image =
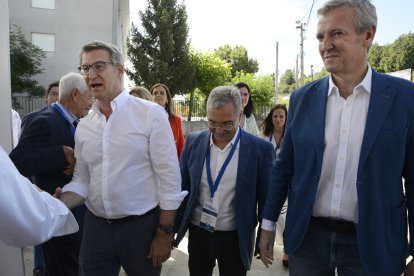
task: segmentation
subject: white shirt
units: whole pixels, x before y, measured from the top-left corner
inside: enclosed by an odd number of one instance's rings
[[[356,185],[357,173],[362,142],[365,129],[371,91],[372,71],[371,67],[368,67],[367,74],[360,84],[355,87],[352,94],[345,99],[340,96],[338,89],[330,76],[329,84],[325,123],[325,137],[321,176],[319,180],[317,193],[313,208],[313,216],[330,217],[337,218],[358,223],[358,203]],[[274,231],[275,227],[275,223],[263,218],[262,228],[267,230]]]
[[[214,197],[218,197],[219,206],[215,230],[226,231],[236,230],[235,211],[235,195],[239,156],[240,140],[229,163],[223,175],[216,191]],[[211,156],[210,161],[211,175],[214,182],[233,145],[240,130],[239,128],[232,140],[222,150],[213,143],[212,135],[210,138],[210,152]],[[199,226],[204,202],[210,198],[210,190],[207,179],[206,166],[206,162],[204,162],[199,191],[196,207],[192,217],[192,223]]]
[[[323,157],[321,174],[318,185],[318,189],[313,209],[313,216],[331,217],[338,218],[357,223],[358,219],[358,204],[356,184],[358,167],[361,148],[366,122],[371,90],[372,70],[370,66],[363,81],[353,89],[353,93],[345,99],[339,95],[339,90],[333,82],[332,77],[330,78],[325,122],[325,147]]]
[[[97,216],[108,218],[119,218],[131,215],[141,215],[159,205],[164,210],[176,210],[187,193],[181,191],[181,178],[173,135],[163,108],[157,104],[131,96],[124,90],[111,102],[112,112],[107,121],[105,116],[99,111],[99,101],[95,102],[90,113],[78,123],[75,135],[75,154],[76,162],[74,175],[72,181],[64,186],[63,192],[72,191],[85,198],[88,209]]]
[[[39,192],[29,180],[21,175],[18,171],[2,148],[0,146],[0,241],[12,246],[19,247],[40,244],[55,236],[70,234],[78,231],[78,225],[72,214],[62,202],[45,192]]]
[[[12,113],[12,123],[13,147],[16,147],[18,143],[20,135],[21,127],[21,119],[19,113],[12,109],[11,111]]]

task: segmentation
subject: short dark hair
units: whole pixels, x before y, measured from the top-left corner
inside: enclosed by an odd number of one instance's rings
[[[55,81],[51,83],[50,83],[45,93],[46,98],[48,96],[50,92],[53,87],[59,87],[59,81]]]

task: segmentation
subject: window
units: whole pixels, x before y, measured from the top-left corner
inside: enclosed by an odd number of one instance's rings
[[[55,9],[55,0],[32,0],[32,7],[35,8],[53,9]]]
[[[53,34],[36,33],[32,33],[32,43],[36,45],[46,52],[54,52],[55,50],[55,35]]]

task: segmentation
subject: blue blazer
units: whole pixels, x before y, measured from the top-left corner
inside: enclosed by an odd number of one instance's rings
[[[363,265],[369,275],[399,275],[403,271],[408,250],[407,239],[407,209],[410,228],[410,236],[414,238],[414,197],[414,84],[408,81],[378,73],[373,70],[371,95],[359,161],[356,186],[357,190],[359,215],[357,229],[358,248]],[[328,76],[292,92],[290,101],[286,131],[281,152],[273,171],[268,195],[263,212],[263,218],[276,221],[287,196],[289,204],[284,235],[285,249],[287,253],[295,252],[302,243],[310,221],[322,165],[324,145],[325,120],[328,86]],[[413,243],[408,251],[412,254],[414,250]],[[402,183],[402,177],[405,181],[405,195]]]
[[[53,195],[57,187],[62,187],[72,179],[72,175],[67,175],[63,173],[64,169],[68,164],[65,157],[63,149],[64,145],[74,148],[74,137],[71,132],[69,124],[55,108],[50,108],[41,111],[33,117],[21,135],[18,145],[10,152],[10,157],[21,174],[27,177],[33,176],[37,185],[43,190]],[[83,223],[83,218],[86,206],[82,205],[70,211],[72,211],[81,229]]]
[[[264,140],[254,136],[242,130],[241,130],[239,153],[238,169],[237,173],[235,203],[236,216],[236,224],[240,246],[240,252],[241,258],[246,269],[250,269],[255,241],[255,232],[258,221],[258,217],[261,218],[261,212],[267,191],[268,184],[270,180],[270,173],[274,158],[274,152],[272,144]],[[182,178],[182,189],[189,192],[177,212],[176,225],[178,231],[175,242],[175,247],[181,241],[185,234],[191,221],[192,214],[196,206],[196,200],[199,194],[200,183],[204,165],[207,148],[210,146],[210,131],[205,130],[201,132],[190,133],[186,139],[180,161],[180,167]]]

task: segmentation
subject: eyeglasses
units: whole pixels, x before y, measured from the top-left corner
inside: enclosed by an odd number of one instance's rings
[[[217,123],[210,121],[208,121],[207,124],[209,128],[214,129],[221,128],[222,130],[229,131],[234,129],[235,125],[235,123],[233,122],[229,122],[221,124],[222,123]]]
[[[99,73],[104,71],[106,69],[106,65],[108,64],[112,64],[114,63],[110,62],[99,61],[91,65],[83,65],[78,67],[77,69],[79,70],[81,74],[85,75],[89,73],[91,68],[92,68],[95,73]]]

